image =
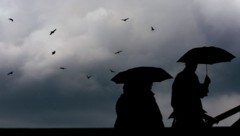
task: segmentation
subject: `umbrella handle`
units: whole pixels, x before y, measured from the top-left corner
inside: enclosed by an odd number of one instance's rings
[[[208,67],[206,63],[206,75],[208,75]]]

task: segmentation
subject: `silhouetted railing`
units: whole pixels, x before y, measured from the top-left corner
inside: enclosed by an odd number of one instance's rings
[[[231,127],[238,128],[240,128],[240,119],[234,123]]]
[[[231,116],[239,112],[240,112],[240,105],[237,106],[219,115],[213,118],[215,119],[214,123],[213,121],[209,122],[206,122],[207,126],[212,127],[212,125],[213,125]],[[238,121],[234,123],[231,127],[240,127],[240,118]]]

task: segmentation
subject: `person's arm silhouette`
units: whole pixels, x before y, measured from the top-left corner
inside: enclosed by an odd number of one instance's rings
[[[209,89],[209,86],[210,82],[211,84],[211,80],[207,74],[204,81],[204,83],[202,85],[200,92],[200,97],[202,98],[206,96],[207,96],[207,95],[209,91],[208,87]]]
[[[205,113],[203,115],[203,120],[204,118],[206,127],[208,127],[212,126],[212,124],[216,123],[217,124],[220,122],[215,118],[210,116]]]
[[[205,84],[209,85],[211,82],[211,80],[208,75],[206,75],[204,83]]]

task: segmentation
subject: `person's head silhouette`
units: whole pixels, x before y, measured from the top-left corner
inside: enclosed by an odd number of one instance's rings
[[[136,90],[136,93],[146,92],[151,91],[152,85],[153,83],[149,81],[139,81],[137,82],[128,82],[124,83],[123,87],[123,91],[126,93],[129,92],[134,93]]]
[[[196,63],[191,62],[187,62],[186,64],[185,62],[185,71],[187,71],[193,73],[196,71],[198,64]]]

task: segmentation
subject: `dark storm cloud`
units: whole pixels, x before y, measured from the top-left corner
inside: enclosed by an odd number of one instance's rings
[[[23,122],[22,126],[15,126],[16,127],[82,127],[94,127],[103,126],[107,127],[101,119],[107,115],[107,116],[111,117],[112,110],[114,107],[115,100],[117,96],[111,89],[111,91],[103,87],[97,87],[96,90],[105,90],[103,91],[99,91],[91,90],[91,88],[75,88],[71,86],[67,83],[62,84],[64,81],[55,80],[59,77],[49,77],[48,80],[42,81],[37,83],[31,84],[22,85],[21,88],[18,88],[18,91],[14,90],[11,92],[7,92],[3,91],[1,95],[1,116],[3,120],[7,119],[12,120],[11,116],[17,121],[21,121]],[[14,124],[8,124],[1,124],[1,127],[9,127],[4,125],[9,125],[14,128]],[[113,121],[110,117],[109,122],[107,118],[105,123],[108,123],[110,126]],[[24,124],[28,122],[28,125]]]
[[[110,68],[118,72],[137,66],[155,66],[164,68],[174,77],[183,68],[184,64],[176,62],[185,52],[194,47],[211,44],[227,50],[235,55],[236,59],[229,63],[225,63],[209,66],[209,75],[212,80],[209,97],[206,101],[211,114],[218,114],[211,112],[211,107],[218,107],[218,111],[224,110],[239,102],[239,60],[238,56],[239,52],[239,21],[238,17],[240,12],[236,2],[210,0],[209,2],[194,1],[152,0],[122,0],[86,0],[44,0],[40,1],[34,0],[0,0],[0,31],[0,64],[1,85],[0,106],[3,112],[0,113],[0,121],[4,122],[0,127],[112,127],[115,119],[115,103],[122,91],[122,85],[117,85],[109,80],[116,74],[109,72]],[[170,100],[171,96],[171,86],[173,79],[156,84],[154,88],[159,106],[163,114],[166,125],[170,127],[171,123],[167,118],[171,112]],[[205,75],[205,65],[200,65],[198,71],[201,81]],[[8,72],[14,70],[14,76],[5,76]],[[223,107],[218,104],[225,101],[230,103]],[[53,35],[49,36],[50,30],[58,29]],[[114,55],[117,50],[123,50],[122,54]],[[8,21],[9,16],[15,19],[14,23]],[[131,18],[125,22],[120,20],[127,17]],[[87,74],[93,76],[90,80],[86,78]],[[230,94],[237,94],[233,97],[226,97]],[[154,26],[155,31],[151,31],[150,26]],[[51,53],[55,49],[56,53],[53,57]],[[66,70],[58,69],[65,66]],[[221,102],[215,102],[220,98]]]

